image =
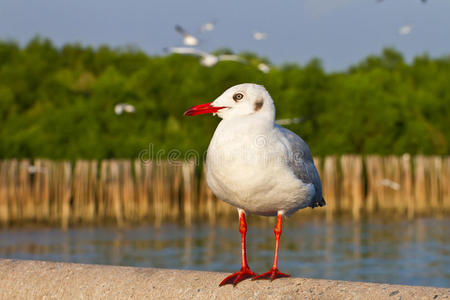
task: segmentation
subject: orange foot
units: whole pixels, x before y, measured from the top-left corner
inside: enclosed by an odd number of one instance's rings
[[[271,281],[277,278],[290,277],[290,275],[288,274],[282,273],[276,268],[272,268],[271,270],[267,272],[253,278],[253,280],[264,279],[270,279]]]
[[[226,277],[218,286],[222,286],[228,284],[233,284],[234,287],[237,283],[238,283],[244,280],[253,277],[254,279],[257,275],[257,274],[251,271],[249,267],[242,267],[241,270]]]

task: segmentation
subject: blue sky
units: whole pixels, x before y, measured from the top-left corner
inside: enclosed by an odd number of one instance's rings
[[[201,41],[199,48],[209,51],[222,47],[230,48],[234,51],[252,51],[267,57],[274,63],[295,62],[303,64],[313,57],[319,57],[327,70],[341,70],[371,54],[379,53],[384,47],[391,46],[401,51],[409,61],[415,55],[428,53],[432,56],[450,55],[450,0],[428,0],[425,4],[418,0],[385,0],[379,3],[374,0],[294,0],[276,1],[272,0],[224,1],[200,0],[175,0],[159,1],[137,0],[120,1],[116,0],[0,0],[0,38],[16,40],[23,44],[37,34],[51,38],[58,46],[68,42],[80,42],[86,45],[108,44],[114,46],[135,45],[150,54],[162,54],[164,47],[181,45],[181,38],[174,29],[174,24],[180,24],[192,33],[198,33],[201,25],[209,20],[217,20],[215,31],[200,35]],[[256,31],[266,32],[270,36],[265,40],[259,41],[253,40],[252,35]],[[406,25],[412,26],[409,35],[399,35],[399,28]]]

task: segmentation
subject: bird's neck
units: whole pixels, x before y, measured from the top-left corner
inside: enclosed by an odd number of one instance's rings
[[[250,136],[255,136],[267,134],[269,132],[274,129],[274,119],[269,116],[259,115],[248,115],[244,116],[222,120],[217,127],[217,131],[228,135],[241,136],[239,135]]]

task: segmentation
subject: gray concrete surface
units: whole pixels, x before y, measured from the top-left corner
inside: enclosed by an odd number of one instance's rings
[[[234,287],[229,285],[222,287],[218,287],[219,282],[228,274],[211,272],[113,266],[93,265],[36,261],[0,259],[0,299],[266,299],[405,299],[449,299],[450,289],[446,288],[395,285],[368,283],[296,278],[285,278],[272,281],[255,281],[247,280]]]

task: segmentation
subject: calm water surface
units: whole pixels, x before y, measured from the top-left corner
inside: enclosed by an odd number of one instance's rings
[[[396,221],[377,220],[358,222],[347,220],[339,220],[328,223],[320,219],[316,219],[302,222],[288,220],[284,225],[280,246],[279,269],[294,276],[359,281],[365,281],[450,287],[450,219],[446,219],[424,219]],[[57,229],[11,229],[0,231],[0,257],[5,258],[30,259],[148,267],[193,269],[232,272],[237,271],[240,267],[240,238],[236,223],[225,226],[200,224],[187,228],[181,225],[167,224],[160,227],[144,226],[122,229],[104,227],[100,228],[78,228],[65,231]],[[270,268],[273,258],[274,236],[272,226],[254,222],[250,216],[248,223],[248,261],[253,270],[258,273],[265,272]]]

